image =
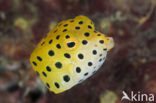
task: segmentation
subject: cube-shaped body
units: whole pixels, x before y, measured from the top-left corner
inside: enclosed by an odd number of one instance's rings
[[[89,77],[98,70],[105,60],[106,58],[107,51],[108,51],[113,47],[114,43],[112,38],[111,37],[107,37],[103,34],[99,32],[95,31],[94,25],[92,21],[88,18],[84,16],[78,16],[73,19],[69,19],[61,22],[49,32],[45,38],[43,38],[31,55],[30,60],[34,69],[39,75],[41,79],[47,87],[49,89],[55,93],[59,93],[69,89],[75,85],[81,82]]]

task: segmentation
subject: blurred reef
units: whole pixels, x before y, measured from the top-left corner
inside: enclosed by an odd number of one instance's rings
[[[0,103],[50,103],[54,102],[57,103],[121,103],[122,91],[130,92],[131,91],[139,91],[145,93],[154,93],[156,97],[156,0],[0,0]],[[57,95],[47,90],[33,70],[29,62],[29,55],[44,35],[59,22],[66,19],[74,17],[81,14],[87,16],[94,21],[96,29],[105,34],[114,38],[115,42],[115,47],[108,54],[106,61],[97,73],[84,82],[63,93]],[[122,103],[130,103],[127,101],[123,101]]]

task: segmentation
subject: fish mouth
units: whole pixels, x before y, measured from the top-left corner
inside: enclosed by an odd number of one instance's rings
[[[111,37],[109,37],[107,48],[108,51],[112,49],[113,48],[115,44],[113,38]]]

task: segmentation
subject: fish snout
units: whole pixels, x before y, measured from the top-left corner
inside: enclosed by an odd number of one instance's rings
[[[107,49],[108,51],[114,47],[114,41],[112,37],[109,37],[108,40]]]

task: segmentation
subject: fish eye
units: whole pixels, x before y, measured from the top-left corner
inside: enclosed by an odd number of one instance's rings
[[[68,42],[67,45],[69,48],[73,48],[75,46],[75,42],[71,41],[73,42]]]
[[[64,40],[63,47],[67,50],[73,50],[77,48],[78,44],[78,43],[77,39],[76,39],[72,37],[71,38],[69,34],[69,36],[70,38]]]

